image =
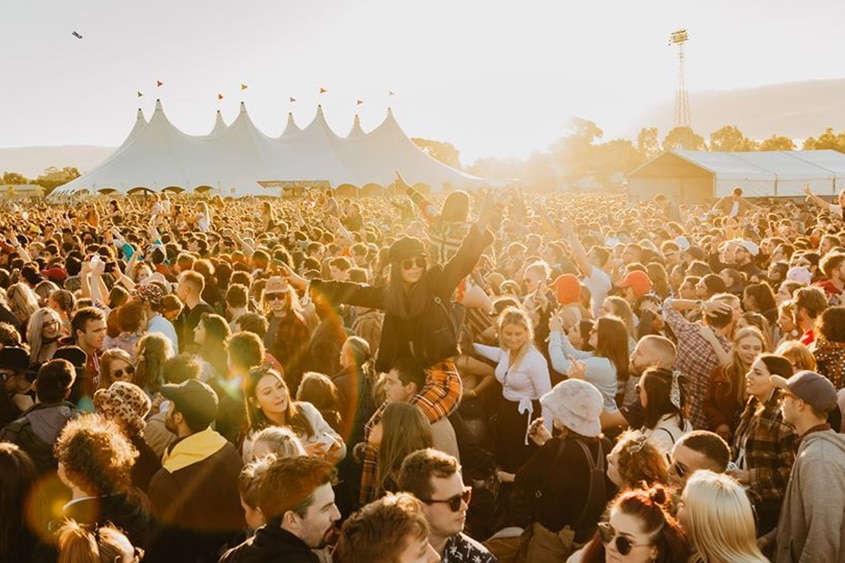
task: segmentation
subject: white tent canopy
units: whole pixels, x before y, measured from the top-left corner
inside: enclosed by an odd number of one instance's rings
[[[278,189],[264,188],[258,182],[326,182],[333,187],[348,184],[361,188],[372,183],[385,188],[393,182],[398,170],[409,183],[427,185],[432,191],[440,191],[447,187],[460,188],[479,184],[482,180],[441,163],[420,150],[408,137],[397,123],[390,108],[384,121],[369,133],[364,132],[357,114],[347,137],[340,137],[331,130],[319,105],[313,121],[303,129],[299,128],[290,113],[283,133],[277,138],[268,137],[254,125],[242,102],[238,116],[228,127],[218,110],[211,133],[201,136],[187,135],[174,126],[164,113],[160,101],[156,101],[155,111],[147,124],[140,109],[134,126],[124,142],[112,155],[94,169],[53,191],[51,198],[81,193],[127,193],[138,188],[158,192],[168,188],[188,191],[210,189],[225,196],[278,195]]]

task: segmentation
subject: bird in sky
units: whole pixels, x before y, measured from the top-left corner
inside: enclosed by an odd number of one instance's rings
[[[82,39],[83,37],[79,32],[75,31],[73,31],[72,34],[72,36],[76,37],[78,39]]]

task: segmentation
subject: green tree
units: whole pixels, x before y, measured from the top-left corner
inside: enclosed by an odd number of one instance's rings
[[[832,128],[828,127],[823,134],[818,137],[819,138],[810,137],[805,140],[803,144],[803,150],[816,150],[833,149],[841,152],[845,152],[845,132],[837,135]]]
[[[39,177],[34,180],[34,183],[43,187],[48,193],[57,187],[71,181],[81,175],[76,167],[68,166],[61,169],[54,167],[48,167]]]
[[[592,167],[595,154],[595,142],[603,136],[603,132],[594,122],[580,118],[573,118],[568,124],[568,134],[554,142],[550,147],[550,153],[553,161],[563,179],[569,181],[574,181],[592,173]]]
[[[4,172],[2,176],[2,183],[6,185],[18,185],[29,184],[30,180],[23,175],[19,173],[13,172]]]
[[[451,143],[420,138],[412,138],[411,140],[422,150],[430,156],[443,163],[454,168],[460,169],[461,168],[459,151]]]
[[[791,151],[796,149],[796,146],[794,142],[791,138],[784,136],[772,135],[771,137],[762,141],[759,146],[759,151]]]
[[[642,128],[637,136],[636,145],[637,150],[646,161],[660,154],[661,150],[658,134],[658,130],[655,126],[650,128]]]
[[[668,132],[663,141],[662,147],[664,151],[675,149],[702,151],[707,149],[706,143],[702,137],[694,132],[690,127],[676,127]]]
[[[633,142],[627,139],[615,139],[595,146],[592,164],[592,168],[597,180],[606,186],[609,186],[611,178],[614,174],[621,173],[626,174],[632,171],[648,159],[634,146]]]
[[[749,139],[735,126],[725,126],[710,134],[710,150],[720,152],[753,151],[757,149],[756,144],[753,140]]]

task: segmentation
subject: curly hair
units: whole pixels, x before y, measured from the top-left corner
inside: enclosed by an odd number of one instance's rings
[[[626,432],[620,436],[611,454],[618,453],[617,470],[625,488],[630,488],[644,484],[649,487],[659,484],[666,484],[668,480],[668,466],[666,458],[660,450],[653,445],[641,431],[633,430]]]
[[[335,554],[342,563],[389,563],[397,560],[409,539],[425,540],[428,536],[430,528],[422,512],[420,502],[407,492],[396,495],[388,495],[364,507],[345,522]]]
[[[102,496],[124,491],[131,484],[131,472],[139,453],[116,424],[97,414],[86,414],[68,422],[62,431],[54,448],[58,463],[62,465],[67,478],[86,493],[98,496]]]

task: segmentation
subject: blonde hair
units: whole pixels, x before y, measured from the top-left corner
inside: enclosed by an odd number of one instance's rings
[[[804,370],[816,371],[816,362],[815,358],[806,345],[798,341],[787,341],[779,345],[775,351],[775,354],[780,355],[788,359],[795,369],[795,371]]]
[[[534,332],[531,321],[527,312],[520,308],[513,306],[508,306],[500,314],[497,321],[499,344],[500,348],[504,349],[503,328],[508,325],[516,325],[521,326],[529,333],[525,343],[520,349],[516,351],[515,358],[511,365],[512,367],[517,366],[527,351],[533,346]]]
[[[755,524],[751,504],[745,491],[734,479],[724,474],[718,474],[708,470],[699,470],[694,473],[687,482],[683,495],[683,501],[686,508],[687,532],[691,541],[704,561],[729,561],[733,563],[763,563],[768,561],[757,547]]]

